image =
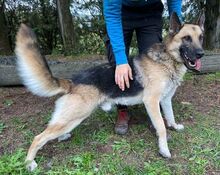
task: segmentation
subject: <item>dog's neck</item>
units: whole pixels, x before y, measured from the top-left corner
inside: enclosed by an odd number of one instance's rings
[[[171,76],[173,77],[174,75],[175,77],[177,76],[181,78],[182,78],[184,74],[185,74],[187,69],[183,63],[178,61],[181,58],[175,58],[175,56],[171,53],[169,51],[166,46],[166,44],[162,43],[156,43],[158,44],[154,44],[148,51],[147,54],[146,54],[148,58],[152,59],[153,61],[157,62],[165,67],[166,70],[172,74]]]
[[[174,51],[170,51],[166,46],[166,44],[162,43],[158,43],[154,44],[151,48],[150,47],[146,54],[148,57],[154,61],[164,64],[168,61],[173,61],[176,66],[180,65],[180,67],[183,63],[184,62],[180,61],[181,60],[180,56],[176,50],[175,52],[177,52],[176,54],[173,54]]]

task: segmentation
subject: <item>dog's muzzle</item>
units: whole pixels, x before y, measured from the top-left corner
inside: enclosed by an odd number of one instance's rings
[[[196,49],[194,52],[186,49],[182,48],[180,51],[181,56],[185,65],[189,70],[196,71],[200,71],[202,65],[201,63],[201,59],[204,55],[204,50],[202,49]]]

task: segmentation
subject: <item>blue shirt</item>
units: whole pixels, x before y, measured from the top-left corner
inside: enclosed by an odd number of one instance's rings
[[[122,25],[121,10],[122,4],[125,5],[134,7],[138,7],[143,6],[149,4],[149,5],[159,1],[161,0],[110,0],[104,0],[103,6],[104,8],[104,14],[106,25],[107,31],[110,38],[111,43],[113,50],[114,55],[116,60],[116,65],[125,64],[128,62],[125,50],[125,47],[123,35]],[[182,0],[167,0],[168,7],[169,13],[170,15],[173,11],[177,13],[180,18],[181,16],[181,6]]]

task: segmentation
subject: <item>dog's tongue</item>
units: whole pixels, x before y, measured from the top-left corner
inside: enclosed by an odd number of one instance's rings
[[[195,69],[199,71],[201,68],[201,60],[199,59],[197,59],[195,63],[196,63],[196,65]]]

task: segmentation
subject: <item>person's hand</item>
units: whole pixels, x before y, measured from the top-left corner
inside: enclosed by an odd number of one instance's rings
[[[115,82],[123,92],[125,89],[125,84],[128,89],[130,86],[129,79],[133,80],[132,71],[131,66],[130,68],[129,64],[120,64],[122,65],[118,65],[116,66],[115,75]]]

